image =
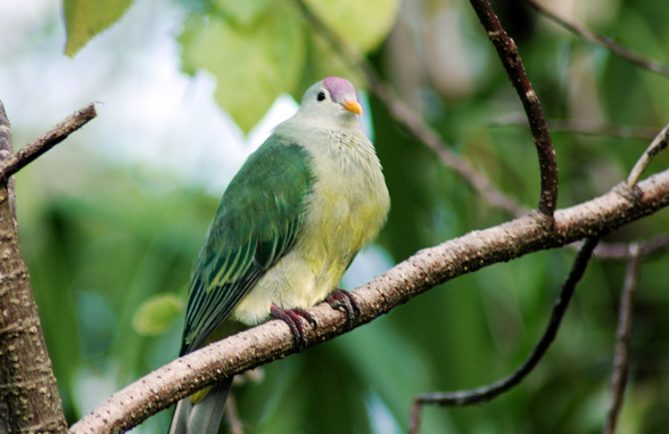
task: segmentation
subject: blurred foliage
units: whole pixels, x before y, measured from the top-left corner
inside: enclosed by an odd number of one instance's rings
[[[135,312],[133,316],[133,328],[138,334],[148,336],[164,334],[170,326],[175,322],[178,316],[184,313],[185,308],[183,299],[172,294],[160,294],[145,301]]]
[[[180,42],[183,49],[183,69],[193,74],[199,69],[205,69],[217,78],[216,98],[222,108],[228,112],[245,131],[251,129],[261,118],[279,94],[292,91],[298,82],[302,63],[305,57],[304,32],[296,11],[279,1],[266,5],[258,17],[245,24],[245,15],[239,14],[220,17],[216,14],[194,15],[189,18],[180,37]]]
[[[19,174],[17,181],[21,239],[68,418],[71,422],[109,393],[175,357],[179,343],[181,321],[169,322],[183,299],[190,268],[218,200],[204,190],[142,166],[122,165],[79,149],[73,171],[80,176],[63,179],[40,171],[41,161]],[[249,381],[236,392],[241,417],[249,433],[397,433],[406,431],[413,396],[420,392],[476,387],[504,377],[526,358],[543,330],[555,296],[575,254],[565,249],[537,253],[447,282],[385,316],[338,339],[265,367],[261,381]],[[307,3],[366,52],[384,77],[391,81],[449,141],[456,152],[490,177],[495,184],[529,207],[537,202],[538,170],[531,137],[527,129],[491,123],[509,112],[521,112],[521,106],[467,2],[426,1],[433,13],[423,16],[413,2],[404,2],[393,36],[377,48],[397,12],[397,2],[313,2]],[[552,349],[522,385],[490,403],[470,408],[425,408],[422,433],[600,433],[609,402],[608,379],[611,368],[619,292],[623,282],[624,263],[592,261]],[[250,128],[279,92],[301,93],[313,77],[327,74],[334,56],[319,54],[318,37],[286,2],[190,1],[180,40],[185,70],[208,69],[218,80],[217,99],[245,129]],[[600,48],[588,45],[530,13],[513,25],[526,68],[551,119],[579,118],[603,123],[662,127],[669,119],[669,80],[636,68]],[[399,262],[419,249],[473,230],[501,223],[509,217],[483,202],[467,185],[390,118],[385,106],[370,97],[377,146],[393,201],[390,219],[378,242]],[[664,277],[669,258],[662,256],[642,262],[631,341],[632,368],[620,433],[662,433],[669,424],[669,296]],[[622,179],[648,143],[639,140],[554,134],[560,170],[560,207],[566,207],[605,192]],[[660,61],[669,62],[669,7],[657,0],[604,0],[593,2],[593,28]],[[458,32],[468,48],[460,58],[448,50],[448,63],[468,65],[470,86],[455,95],[436,84],[453,81],[441,69],[426,66],[436,59],[442,40],[429,40],[430,27]],[[667,231],[669,216],[665,211],[610,235],[608,240],[634,240]],[[363,28],[344,27],[355,24],[333,4],[361,7]],[[167,427],[167,411],[143,424],[146,432],[159,432]],[[457,16],[456,29],[437,25],[445,13]],[[667,155],[661,155],[648,172],[666,167]],[[153,314],[164,320],[151,329]],[[592,14],[577,16],[589,25]]]
[[[244,131],[249,131],[263,116],[277,96],[289,92],[299,99],[304,88],[322,77],[330,75],[357,76],[337,58],[324,40],[309,30],[294,2],[290,0],[274,2],[259,0],[246,2],[219,0],[206,2],[183,2],[192,11],[179,38],[183,54],[183,70],[192,74],[199,70],[206,70],[217,78],[216,100]],[[365,53],[376,47],[387,34],[396,17],[399,0],[373,0],[362,2],[355,0],[308,0],[308,6],[358,52]]]

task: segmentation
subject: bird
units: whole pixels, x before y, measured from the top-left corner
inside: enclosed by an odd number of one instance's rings
[[[246,161],[225,189],[219,206],[205,236],[205,241],[196,259],[189,286],[180,356],[184,355],[219,339],[272,318],[281,319],[288,324],[299,350],[305,343],[303,320],[318,326],[306,309],[326,300],[332,307],[344,309],[351,319],[357,312],[357,304],[347,292],[337,289],[340,280],[360,249],[374,239],[385,224],[390,207],[390,198],[378,156],[361,123],[362,108],[354,85],[342,77],[330,76],[310,86],[302,98],[299,109],[292,117],[276,126],[273,132]],[[218,432],[232,378],[178,401],[170,427],[170,434],[213,434]]]

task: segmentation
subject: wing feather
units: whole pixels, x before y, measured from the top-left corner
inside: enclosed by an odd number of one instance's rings
[[[181,354],[189,352],[196,348],[225,320],[240,301],[253,287],[260,277],[291,249],[300,233],[307,210],[307,201],[315,178],[310,169],[310,157],[305,149],[272,136],[247,161],[229,185],[208,231],[204,245],[197,258],[190,284]]]

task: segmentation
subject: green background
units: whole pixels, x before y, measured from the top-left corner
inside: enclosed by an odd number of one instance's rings
[[[21,241],[69,423],[74,422],[100,398],[175,357],[178,347],[185,288],[193,261],[222,192],[164,167],[95,148],[114,140],[113,133],[95,130],[98,119],[16,177]],[[478,387],[507,375],[527,357],[544,328],[554,298],[574,259],[572,249],[541,252],[449,281],[371,323],[337,339],[265,367],[261,381],[250,381],[236,392],[241,416],[249,433],[405,433],[413,397],[420,392]],[[158,37],[174,47],[185,74],[209,74],[219,82],[210,95],[248,132],[280,92],[299,96],[316,79],[336,72],[360,81],[358,72],[347,70],[289,1],[201,2],[156,2],[152,5],[86,12],[84,2],[68,2],[36,21],[0,70],[0,95],[14,124],[15,146],[21,146],[104,89],[109,96],[121,80],[133,80],[140,88],[149,79],[116,61],[98,78],[77,76],[66,90],[48,72],[59,64],[74,65],[93,55],[111,59],[142,57],[142,25],[168,17],[174,25]],[[530,208],[538,202],[538,168],[530,134],[524,126],[509,125],[509,113],[522,116],[522,109],[494,52],[468,3],[456,0],[400,4],[394,0],[331,2],[307,2],[358,51],[366,54],[378,71],[440,132],[453,151],[491,178],[496,186]],[[600,433],[609,403],[608,386],[624,263],[594,259],[579,287],[553,348],[523,384],[490,403],[468,408],[425,408],[422,433]],[[515,2],[494,6],[519,46],[527,70],[549,119],[578,119],[596,125],[636,125],[660,129],[669,119],[669,79],[636,67],[561,30]],[[401,261],[417,250],[476,229],[497,225],[511,217],[489,205],[391,117],[383,104],[370,94],[367,108],[393,203],[388,223],[377,242],[393,263]],[[630,383],[619,433],[657,433],[669,426],[669,294],[666,277],[667,257],[658,256],[642,261],[632,334]],[[553,133],[560,171],[560,208],[603,194],[623,179],[650,140]],[[661,0],[602,0],[560,11],[658,61],[669,62],[669,7]],[[60,93],[46,114],[30,84],[2,71],[19,71],[17,59],[36,59],[21,65],[28,70],[43,70],[39,84]],[[646,239],[666,230],[669,215],[664,211],[611,235],[608,240]],[[168,425],[165,411],[145,423],[137,432],[160,432]],[[100,119],[122,109],[102,101]],[[662,170],[669,160],[662,154],[648,172]],[[144,128],[117,122],[118,132]],[[19,87],[22,100],[5,97]],[[105,32],[86,43],[93,34],[111,24]],[[148,145],[130,141],[127,149]]]

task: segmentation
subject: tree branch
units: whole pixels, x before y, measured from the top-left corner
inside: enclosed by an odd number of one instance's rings
[[[535,251],[557,247],[588,237],[598,237],[669,205],[669,169],[642,181],[631,190],[623,182],[607,193],[590,201],[556,212],[553,221],[543,214],[534,212],[498,226],[473,232],[430,248],[423,249],[373,280],[351,292],[360,307],[360,316],[353,322],[356,327],[368,322],[421,293],[446,281],[494,263],[507,261]],[[287,326],[281,321],[270,321],[252,329],[237,334],[180,358],[156,370],[118,392],[72,427],[72,433],[104,433],[128,429],[165,407],[207,385],[295,352],[293,338]],[[321,303],[309,310],[319,324],[319,328],[307,330],[308,347],[349,331],[346,314]]]
[[[406,128],[419,140],[428,146],[436,155],[445,166],[450,168],[473,187],[483,199],[491,205],[503,210],[514,216],[524,215],[529,210],[521,205],[513,198],[497,189],[484,174],[479,172],[467,161],[455,154],[434,129],[428,126],[422,118],[390,91],[388,87],[379,81],[372,88],[375,94],[383,101],[395,120],[399,121]]]
[[[639,159],[631,171],[627,179],[627,184],[629,187],[633,187],[652,160],[659,152],[666,148],[669,142],[669,124],[667,124],[654,139]]]
[[[618,260],[628,260],[632,258],[633,245],[638,243],[639,249],[637,255],[641,257],[645,257],[650,256],[665,250],[669,249],[669,234],[663,234],[642,242],[637,241],[630,243],[612,243],[600,244],[595,250],[595,254],[599,259]]]
[[[635,126],[619,125],[607,125],[599,123],[590,122],[578,119],[547,120],[550,131],[554,133],[568,133],[589,136],[595,136],[612,137],[626,139],[653,140],[657,135],[657,128]],[[501,116],[489,123],[495,127],[525,127],[527,124],[525,117],[520,113]]]
[[[513,39],[506,33],[499,20],[491,8],[488,0],[469,0],[486,32],[489,38],[495,47],[507,73],[524,107],[537,151],[541,175],[541,197],[538,209],[546,215],[551,216],[557,206],[558,188],[558,171],[555,153],[540,101],[525,71],[518,48]]]
[[[669,66],[662,64],[632,51],[616,43],[608,37],[598,34],[592,32],[582,25],[576,22],[560,17],[546,8],[536,0],[525,0],[525,2],[537,12],[564,28],[586,40],[596,44],[602,46],[623,59],[642,68],[664,76],[669,76]]]
[[[519,384],[537,365],[544,355],[557,335],[561,322],[573,296],[576,285],[581,279],[584,274],[595,247],[598,243],[599,238],[594,237],[586,239],[578,253],[568,277],[564,283],[552,310],[546,329],[528,359],[510,375],[494,383],[477,389],[442,393],[429,393],[418,395],[415,399],[412,407],[410,433],[419,434],[421,408],[425,405],[452,406],[459,406],[470,405],[491,400]]]
[[[628,375],[629,365],[628,356],[629,348],[629,337],[631,328],[633,311],[632,313],[633,299],[637,284],[640,261],[640,247],[636,244],[632,244],[630,248],[630,258],[628,261],[623,290],[621,295],[614,361],[611,377],[611,386],[612,402],[608,413],[604,430],[605,434],[614,434],[619,414],[623,404]]]
[[[41,432],[58,433],[67,432],[67,427],[61,407],[61,402],[51,364],[47,351],[26,267],[23,261],[18,238],[12,179],[5,177],[0,183],[0,277],[0,432],[18,433],[23,432]],[[12,159],[12,149],[10,126],[2,102],[0,102],[0,159],[3,163]]]
[[[0,165],[0,182],[8,178],[30,163],[57,144],[61,142],[74,132],[96,116],[96,111],[93,104],[90,104],[74,113],[46,133],[30,144],[22,148],[5,160]]]

